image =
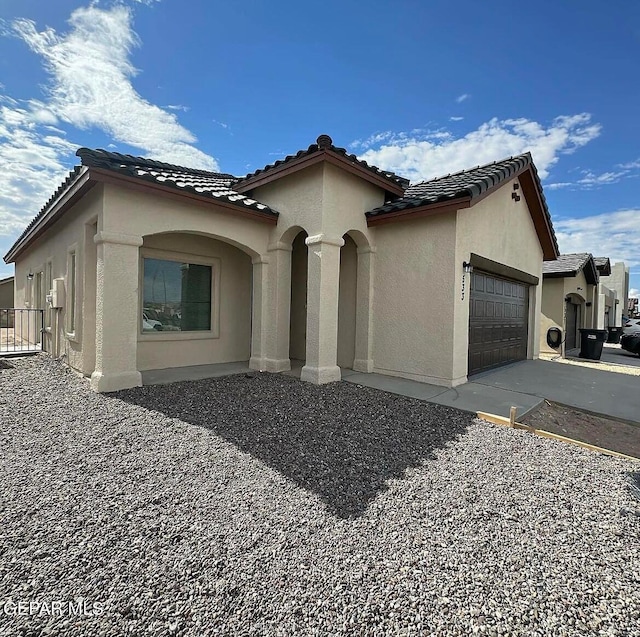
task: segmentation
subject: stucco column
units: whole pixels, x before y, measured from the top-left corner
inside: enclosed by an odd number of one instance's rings
[[[282,242],[276,242],[268,245],[268,280],[269,296],[268,317],[265,328],[266,347],[265,370],[271,372],[279,372],[291,369],[289,353],[290,308],[291,298],[291,263],[292,245]]]
[[[253,270],[252,313],[251,356],[249,363],[250,369],[261,370],[266,370],[267,329],[269,308],[268,307],[268,270],[269,260],[265,255],[252,258]]]
[[[372,327],[373,319],[373,297],[374,263],[375,247],[364,246],[358,249],[357,275],[356,325],[355,336],[355,356],[353,367],[355,371],[369,373],[373,372],[373,331]]]
[[[96,310],[96,357],[95,370],[91,376],[91,387],[96,392],[108,392],[142,385],[141,375],[137,368],[137,343],[140,326],[139,287],[139,248],[143,242],[140,236],[101,231],[95,235],[94,240],[97,245]]]
[[[308,247],[307,320],[306,355],[306,363],[301,372],[301,379],[316,384],[321,384],[341,380],[341,371],[337,364],[337,339],[340,257],[340,249],[344,244],[344,239],[328,237],[322,234],[308,237],[305,241]]]

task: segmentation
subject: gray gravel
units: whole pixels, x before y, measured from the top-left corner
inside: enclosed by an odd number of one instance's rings
[[[316,387],[284,376],[259,374],[136,389],[108,396],[92,394],[86,382],[45,356],[0,363],[0,635],[341,635],[640,635],[640,502],[632,495],[630,478],[640,466],[472,419],[462,412],[345,383]],[[6,603],[81,599],[92,614],[52,616],[43,605],[38,615],[2,613]]]

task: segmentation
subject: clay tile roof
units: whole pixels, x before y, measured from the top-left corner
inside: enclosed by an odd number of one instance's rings
[[[367,218],[381,217],[387,214],[464,198],[476,199],[492,188],[520,173],[527,168],[531,169],[535,186],[539,194],[542,211],[547,223],[556,254],[559,250],[549,211],[538,174],[530,153],[528,153],[454,173],[430,180],[410,185],[402,197],[388,202],[366,213]]]
[[[595,284],[598,280],[598,276],[594,259],[590,253],[561,254],[558,259],[550,261],[543,262],[543,278],[575,277],[583,269],[588,283]]]
[[[356,155],[348,153],[346,149],[335,146],[330,136],[322,134],[318,137],[315,144],[310,145],[307,149],[303,149],[292,155],[288,155],[284,158],[246,175],[241,181],[246,181],[269,172],[294,160],[311,155],[322,150],[328,150],[342,157],[348,161],[368,171],[393,183],[396,187],[399,186],[404,189],[410,184],[409,180],[398,175],[390,171],[386,171],[369,164],[365,161],[358,158]]]
[[[610,259],[607,257],[594,257],[594,262],[597,269],[601,276],[609,276],[611,273],[611,268]]]
[[[481,195],[487,190],[510,178],[527,166],[533,165],[530,152],[522,155],[485,165],[447,175],[441,177],[411,185],[407,188],[402,198],[387,203],[367,213],[369,217],[407,209],[420,207],[425,205],[467,197],[475,198]]]
[[[75,154],[80,157],[84,166],[100,168],[149,182],[153,182],[184,192],[189,192],[216,200],[223,201],[244,209],[251,209],[272,216],[278,216],[268,206],[235,191],[232,187],[239,179],[231,175],[184,167],[150,159],[106,151],[101,149],[94,150],[81,147]]]

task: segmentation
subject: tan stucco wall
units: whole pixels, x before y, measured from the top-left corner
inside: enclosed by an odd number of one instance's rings
[[[593,328],[594,318],[594,309],[593,302],[595,286],[587,283],[584,273],[581,271],[574,277],[548,278],[543,280],[542,293],[542,303],[540,317],[540,331],[539,342],[540,352],[550,354],[554,353],[564,355],[566,350],[564,342],[566,335],[566,297],[571,296],[572,302],[579,306],[579,323],[578,328]],[[558,327],[562,329],[562,336],[563,342],[560,348],[550,348],[547,343],[547,330],[552,327]],[[591,307],[586,307],[586,302],[592,302]],[[577,338],[579,342],[579,332]]]
[[[172,332],[138,335],[137,358],[139,371],[157,369],[248,360],[250,355],[251,323],[251,288],[252,266],[250,257],[235,247],[220,241],[199,236],[172,233],[145,237],[141,252],[142,258],[146,254],[155,258],[188,258],[218,259],[212,265],[219,270],[219,292],[214,292],[213,313],[218,314],[219,326],[219,336],[189,332],[187,339],[184,334]],[[218,277],[214,274],[214,281],[218,281]]]
[[[244,250],[251,255],[265,254],[272,226],[232,212],[219,211],[212,207],[195,205],[186,200],[179,200],[108,184],[105,188],[104,208],[105,212],[100,230],[131,235],[144,236],[153,233],[184,231],[221,239]]]
[[[75,246],[77,267],[76,330],[73,339],[67,336],[67,324],[70,299],[68,295],[63,310],[53,312],[52,328],[45,336],[44,344],[46,349],[57,355],[63,355],[70,366],[86,375],[93,371],[91,362],[95,357],[95,339],[83,329],[85,317],[95,317],[95,270],[86,271],[84,265],[85,252],[94,250],[92,235],[87,230],[102,213],[102,186],[96,186],[76,204],[53,226],[29,246],[28,250],[20,256],[15,265],[16,277],[16,290],[15,297],[16,307],[44,307],[44,302],[33,299],[33,283],[27,282],[27,273],[43,272],[43,289],[46,288],[46,267],[49,260],[52,265],[52,279],[65,278],[65,290],[68,290],[68,252]],[[58,330],[54,334],[56,322]]]
[[[377,249],[374,288],[373,336],[374,340],[373,355],[375,371],[432,383],[445,385],[451,382],[453,365],[453,313],[455,284],[452,278],[454,270],[456,219],[455,214],[445,214],[379,226],[376,235]]]
[[[448,274],[455,287],[453,311],[455,338],[453,349],[454,365],[452,377],[454,385],[464,381],[467,375],[469,308],[468,295],[462,301],[461,296],[463,262],[469,260],[472,253],[537,277],[542,282],[543,252],[524,195],[518,203],[512,198],[513,186],[519,180],[515,179],[506,183],[493,193],[469,209],[458,210],[454,268]],[[529,331],[528,358],[537,358],[539,353],[540,309],[541,305],[542,285],[530,286],[529,309]],[[468,290],[469,279],[467,275],[465,282]]]
[[[270,206],[279,212],[278,226],[272,230],[271,241],[278,241],[287,230],[293,227],[299,227],[305,230],[309,236],[323,234],[332,238],[339,238],[352,229],[359,231],[371,241],[372,231],[367,228],[364,213],[384,203],[384,192],[379,188],[341,169],[329,164],[317,164],[255,189],[252,193],[258,200]]]
[[[543,280],[542,305],[540,323],[540,353],[562,353],[562,345],[556,349],[548,347],[546,336],[549,329],[553,327],[561,328],[564,341],[565,329],[565,309],[564,278],[552,278]]]

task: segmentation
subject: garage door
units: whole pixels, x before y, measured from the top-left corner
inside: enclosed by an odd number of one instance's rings
[[[485,273],[474,271],[471,275],[469,336],[469,357],[468,374],[472,374],[512,362],[527,358],[528,328],[528,285],[520,282],[499,277]]]

